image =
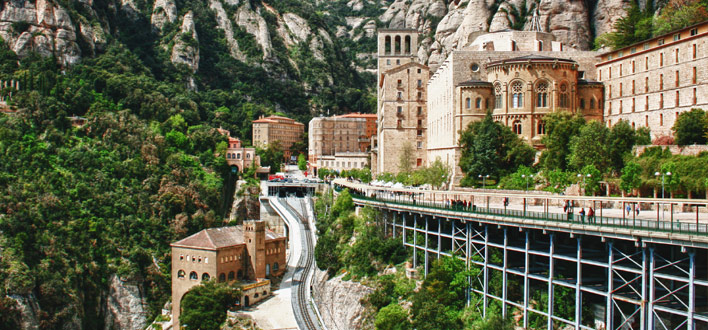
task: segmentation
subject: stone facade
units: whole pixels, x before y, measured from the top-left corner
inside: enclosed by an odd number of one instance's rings
[[[408,160],[412,169],[425,166],[426,162],[426,146],[427,86],[430,75],[429,67],[416,62],[418,32],[414,30],[379,30],[378,87],[377,92],[378,98],[377,111],[378,121],[377,134],[372,151],[372,172],[377,174],[385,172],[398,173],[404,153],[410,152]]]
[[[292,155],[290,148],[294,143],[302,140],[304,129],[304,124],[289,118],[278,116],[270,116],[268,117],[263,117],[253,121],[252,133],[254,146],[263,148],[277,141],[283,151],[285,160],[290,160]]]
[[[376,130],[376,114],[359,114],[355,113],[339,116],[314,118],[309,122],[308,149],[308,158],[311,169],[315,170],[321,168],[335,169],[334,164],[357,162],[346,169],[357,168],[363,168],[368,162],[367,152],[371,144],[371,138]],[[356,158],[361,158],[363,153],[364,165]],[[344,168],[344,166],[337,166],[337,168]]]
[[[206,229],[179,241],[171,244],[172,250],[172,316],[175,329],[179,329],[180,303],[185,294],[193,287],[199,285],[201,281],[216,280],[220,282],[237,280],[241,281],[260,282],[267,276],[278,276],[284,274],[286,263],[286,238],[266,230],[264,221],[248,220],[241,226],[237,226]],[[244,292],[243,301],[245,305],[256,302]],[[258,292],[270,291],[269,285]]]
[[[597,64],[597,74],[599,81],[604,83],[607,103],[604,111],[605,121],[610,127],[621,120],[626,120],[634,127],[649,127],[652,138],[672,135],[671,129],[680,113],[695,108],[708,108],[708,22],[696,25],[601,55]]]
[[[325,168],[339,171],[355,169],[362,169],[368,166],[369,160],[369,154],[365,152],[349,152],[345,153],[337,153],[333,155],[323,156],[318,159],[319,168]]]
[[[428,87],[429,97],[427,102],[428,116],[427,158],[429,163],[439,159],[452,167],[454,182],[459,182],[462,176],[461,170],[458,166],[460,157],[459,138],[461,133],[471,122],[481,120],[490,109],[495,120],[503,123],[514,130],[531,145],[541,149],[540,140],[546,129],[541,119],[546,113],[564,110],[573,112],[582,111],[586,119],[602,120],[602,85],[593,81],[597,52],[566,50],[563,45],[555,41],[552,34],[538,32],[505,30],[493,33],[478,33],[476,38],[462,50],[452,52],[431,78]],[[537,96],[539,90],[544,90],[546,95],[539,107]],[[514,104],[515,93],[517,100]]]

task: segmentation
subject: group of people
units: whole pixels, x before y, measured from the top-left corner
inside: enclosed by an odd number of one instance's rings
[[[566,212],[568,221],[571,221],[573,216],[574,208],[570,201],[566,200],[564,203],[563,208],[564,212]],[[589,207],[587,213],[587,217],[588,223],[595,223],[595,212],[593,207]],[[586,213],[584,206],[579,212],[580,218],[580,223],[585,223],[585,219]]]

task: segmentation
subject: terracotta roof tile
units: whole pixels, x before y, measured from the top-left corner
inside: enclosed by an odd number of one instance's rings
[[[232,226],[228,227],[223,227],[206,229],[181,240],[171,244],[172,246],[191,247],[209,249],[214,249],[242,244],[244,243],[242,226]]]

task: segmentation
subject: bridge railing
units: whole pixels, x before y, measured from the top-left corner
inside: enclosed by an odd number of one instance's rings
[[[414,196],[405,194],[389,196],[374,195],[369,197],[354,190],[349,192],[353,198],[380,203],[423,208],[435,210],[459,212],[473,214],[499,216],[511,218],[537,220],[564,223],[570,223],[603,227],[610,227],[628,229],[690,234],[708,236],[708,224],[680,222],[678,221],[652,220],[632,218],[622,218],[603,216],[596,213],[592,216],[578,214],[571,212],[565,213],[543,212],[503,208],[482,207],[472,204],[465,204],[460,201],[444,201],[416,200]],[[341,187],[335,187],[341,191]]]

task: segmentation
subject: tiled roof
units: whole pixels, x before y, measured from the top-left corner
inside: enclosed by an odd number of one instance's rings
[[[228,247],[245,243],[244,238],[243,226],[239,225],[240,226],[234,226],[214,228],[205,229],[181,240],[171,244],[171,246],[184,247],[199,248],[203,249],[214,250],[225,247]],[[276,239],[284,237],[270,230],[265,230],[266,241]]]
[[[492,86],[492,83],[485,81],[473,79],[458,83],[457,86]]]
[[[375,114],[371,114],[353,113],[348,113],[350,114],[339,115],[334,117],[343,118],[377,118],[377,115]]]

